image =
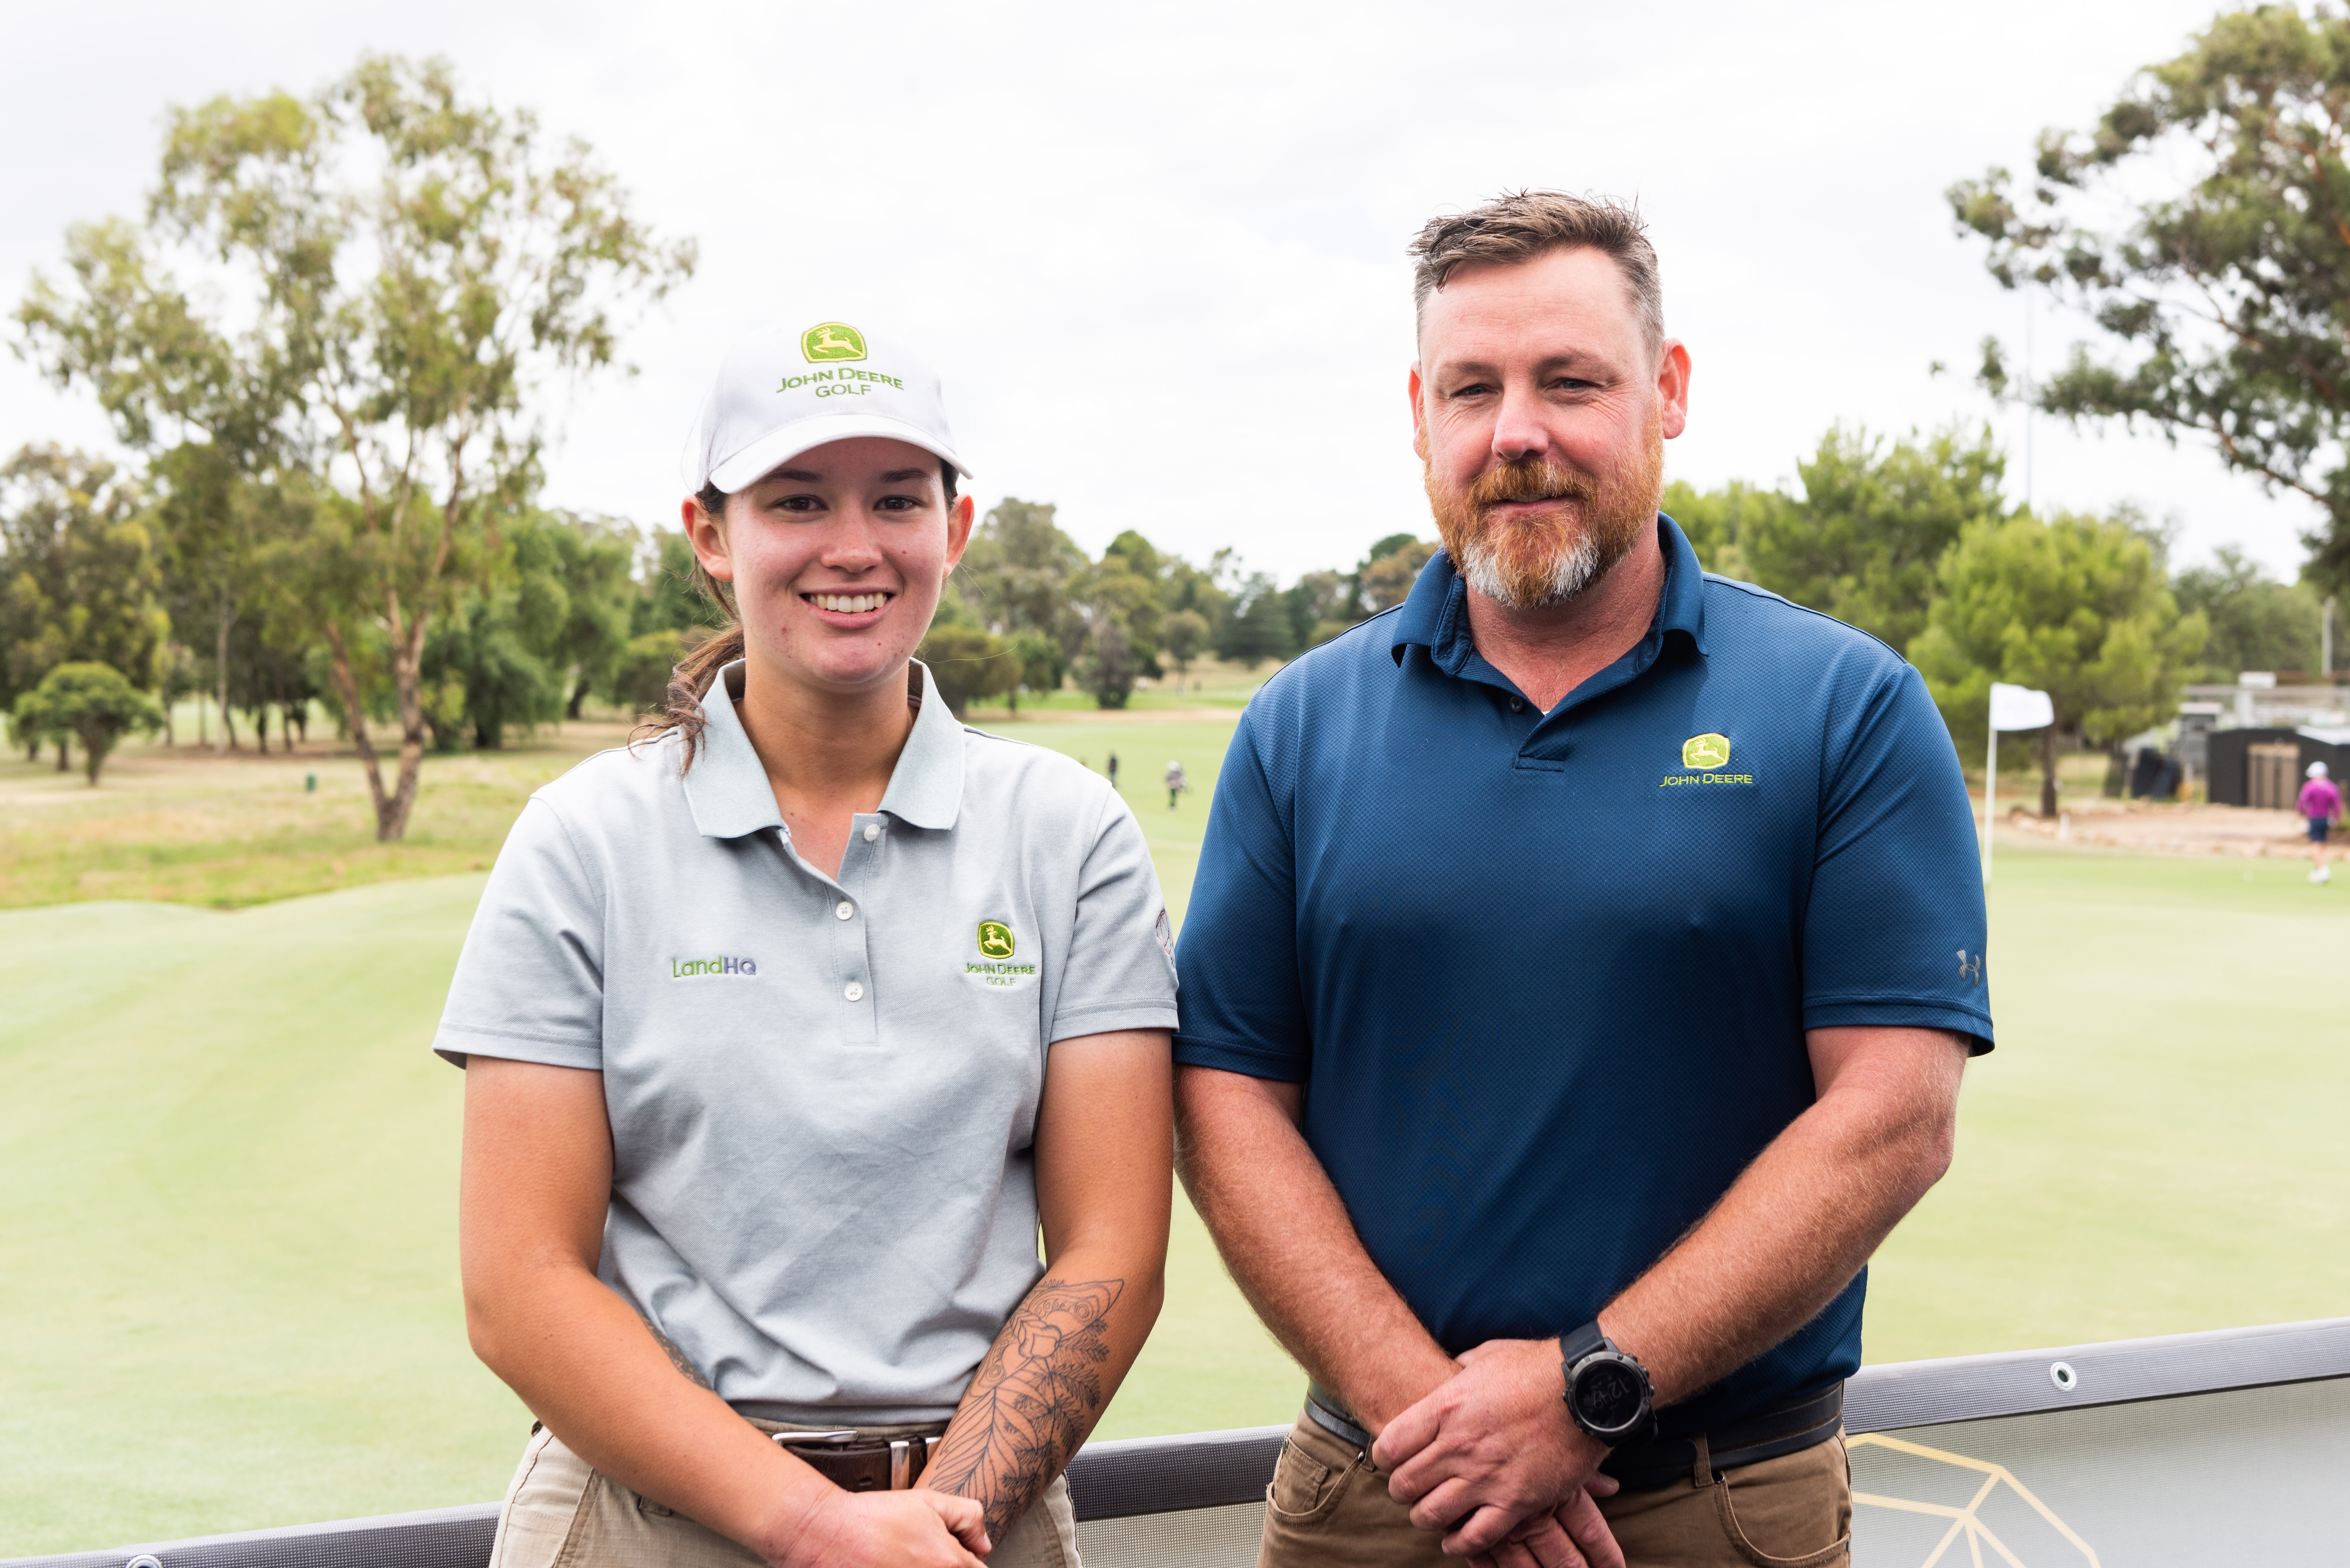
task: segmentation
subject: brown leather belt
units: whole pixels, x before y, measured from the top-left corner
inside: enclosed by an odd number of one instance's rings
[[[941,1437],[933,1436],[889,1439],[868,1437],[851,1430],[775,1433],[774,1440],[843,1490],[857,1492],[888,1490],[908,1490],[918,1483]]]
[[[1707,1464],[1716,1480],[1725,1470],[1797,1452],[1832,1439],[1841,1429],[1845,1385],[1841,1382],[1776,1404],[1753,1415],[1718,1425],[1704,1433]],[[1663,1438],[1614,1450],[1599,1468],[1630,1491],[1652,1490],[1695,1476],[1700,1449],[1694,1437]]]

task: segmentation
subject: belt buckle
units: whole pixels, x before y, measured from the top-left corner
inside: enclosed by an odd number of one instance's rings
[[[918,1438],[887,1439],[889,1459],[889,1490],[909,1490],[916,1484],[941,1439],[937,1435]],[[884,1439],[869,1438],[851,1428],[814,1432],[782,1432],[771,1434],[775,1442],[788,1449],[799,1447],[841,1449],[862,1443],[880,1444]],[[922,1445],[918,1463],[913,1445],[918,1441]]]

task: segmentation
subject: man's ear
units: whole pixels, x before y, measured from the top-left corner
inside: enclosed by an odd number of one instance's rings
[[[1659,357],[1658,389],[1660,400],[1662,433],[1665,439],[1676,439],[1687,426],[1692,360],[1685,346],[1679,340],[1668,340]]]
[[[1408,386],[1413,428],[1413,450],[1424,463],[1430,459],[1422,400],[1423,388],[1419,365],[1416,361],[1409,369]]]
[[[723,518],[705,512],[695,498],[688,497],[681,504],[681,514],[683,530],[702,570],[713,580],[731,582],[733,575]]]

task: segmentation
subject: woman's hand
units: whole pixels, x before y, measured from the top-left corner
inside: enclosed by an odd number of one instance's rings
[[[767,1555],[775,1568],[977,1568],[982,1556],[992,1550],[979,1502],[923,1489],[853,1493],[835,1489],[801,1516],[791,1540],[779,1551]]]

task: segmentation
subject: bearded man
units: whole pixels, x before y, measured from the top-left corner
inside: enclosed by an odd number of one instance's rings
[[[1450,1554],[1509,1567],[1846,1563],[1851,1496],[1840,1427],[1843,1380],[1858,1366],[1866,1259],[1948,1166],[1963,1062],[1992,1039],[1982,975],[1984,918],[1968,801],[1953,747],[1918,674],[1880,642],[1753,587],[1704,574],[1679,527],[1658,512],[1663,447],[1687,422],[1690,356],[1665,336],[1655,254],[1628,207],[1525,192],[1429,224],[1417,238],[1418,358],[1409,377],[1416,443],[1442,543],[1404,603],[1290,664],[1251,701],[1222,768],[1180,951],[1180,1168],[1235,1279],[1313,1382],[1270,1489],[1261,1564],[1435,1564]]]

